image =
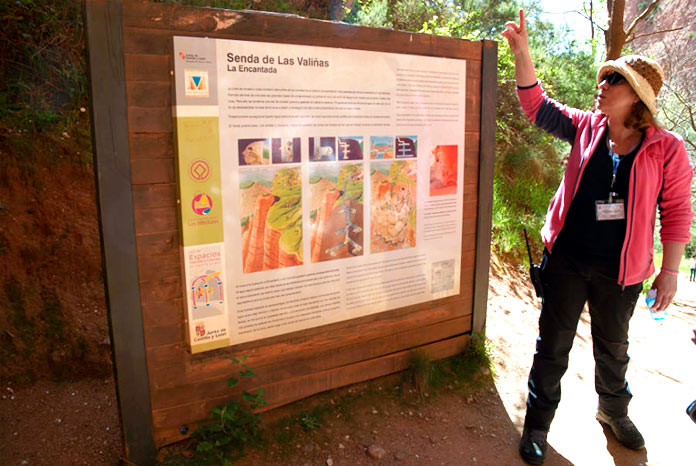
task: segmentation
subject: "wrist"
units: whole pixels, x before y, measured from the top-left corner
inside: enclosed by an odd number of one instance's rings
[[[673,269],[662,267],[661,269],[661,273],[664,273],[672,275],[678,275],[679,273],[679,271],[675,269]]]

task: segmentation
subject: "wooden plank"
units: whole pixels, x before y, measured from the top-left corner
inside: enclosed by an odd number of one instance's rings
[[[471,331],[471,316],[465,316],[450,320],[367,341],[360,344],[353,344],[327,351],[318,351],[311,358],[297,357],[281,362],[275,362],[267,366],[253,367],[256,374],[253,379],[245,380],[233,391],[240,394],[242,390],[252,389],[252,385],[267,385],[367,360],[460,335]],[[238,368],[230,362],[221,367],[218,361],[211,361],[210,368],[182,377],[178,383],[169,387],[157,387],[152,394],[152,405],[155,410],[189,403],[198,394],[203,393],[212,398],[229,394],[230,390],[225,383],[228,378],[237,375]]]
[[[147,349],[147,362],[150,372],[157,368],[164,367],[174,367],[185,364],[192,356],[187,349],[186,345],[183,343],[175,343],[167,345],[155,346]],[[153,383],[159,382],[153,377]],[[218,357],[220,352],[214,352]]]
[[[385,28],[370,28],[342,23],[307,19],[288,15],[259,12],[207,9],[127,0],[124,18],[126,32],[124,36],[124,48],[129,53],[169,53],[168,44],[155,40],[154,34],[138,35],[136,29],[143,29],[149,33],[160,32],[170,35],[175,32],[180,35],[204,35],[208,37],[222,37],[294,44],[315,44],[356,49],[373,50],[377,47],[382,51],[401,53],[409,53],[481,60],[481,43],[454,39],[447,37],[389,30]]]
[[[483,52],[481,88],[482,99],[481,114],[480,148],[478,209],[477,230],[477,245],[474,281],[473,314],[473,332],[483,332],[485,328],[488,288],[492,216],[496,118],[497,94],[497,43],[492,41],[483,41]]]
[[[145,282],[140,282],[141,294],[141,301],[143,304],[150,303],[171,301],[173,300],[182,298],[184,288],[181,282],[181,277],[178,275],[174,277],[170,277],[160,278],[156,280]]]
[[[138,257],[138,272],[141,283],[146,283],[155,282],[161,279],[176,278],[180,277],[182,273],[181,268],[180,255],[169,254],[167,255],[143,255]],[[183,289],[180,289],[178,295],[183,297]]]
[[[476,235],[470,234],[468,235],[463,235],[462,240],[462,253],[468,255],[473,252],[475,252],[476,242]]]
[[[172,120],[171,107],[136,107],[130,106],[128,113],[128,122],[130,131],[137,133],[153,133],[172,132]]]
[[[134,205],[140,208],[177,207],[177,186],[173,183],[169,184],[146,184],[133,186]]]
[[[132,160],[140,159],[169,158],[174,159],[175,155],[173,141],[173,135],[171,132],[165,133],[139,133],[131,132],[129,135],[129,141]]]
[[[463,192],[462,196],[463,196],[465,200],[468,199],[475,199],[478,194],[477,191],[476,184],[465,184],[463,187]]]
[[[179,232],[175,230],[168,231],[136,235],[137,248],[140,254],[152,254],[179,253]]]
[[[145,328],[162,326],[171,326],[179,323],[183,323],[186,313],[183,299],[165,301],[159,301],[148,303],[142,305],[143,319],[143,325]]]
[[[107,305],[111,330],[121,425],[127,461],[134,464],[154,464],[157,451],[154,444],[152,418],[137,270],[137,259],[132,196],[130,189],[130,162],[124,64],[123,59],[121,2],[114,0],[86,0],[83,4],[89,68],[93,143],[102,240],[107,294]]]
[[[126,78],[128,82],[138,81],[157,82],[168,82],[170,75],[170,70],[172,69],[170,56],[164,55],[139,55],[125,54]]]
[[[358,39],[335,36],[335,27],[331,27],[327,37],[315,27],[325,28],[326,23],[302,18],[291,18],[303,24],[294,29],[291,25],[275,24],[276,27],[282,28],[283,37],[271,35],[270,27],[266,27],[267,34],[258,34],[259,30],[254,26],[237,29],[233,31],[205,34],[206,37],[257,42],[328,47],[391,53],[399,53],[480,61],[481,48],[479,43],[466,41],[439,36],[424,35],[416,33],[367,28],[338,22],[339,25],[368,30]],[[136,26],[125,28],[124,44],[128,55],[149,55],[170,56],[172,52],[172,36],[201,37],[201,33],[196,31],[184,31],[172,28],[155,30]],[[400,42],[394,38],[384,39],[394,34],[403,35],[414,39],[409,42]],[[264,15],[264,12],[244,12],[251,15]],[[251,18],[252,22],[258,22],[259,18]]]
[[[154,159],[139,159],[132,160],[131,166],[132,180],[134,187],[138,185],[150,185],[160,183],[167,183],[171,184],[176,182],[176,171],[173,159],[156,158]]]
[[[469,218],[467,219],[463,219],[462,226],[462,232],[464,235],[469,234],[475,234],[476,232],[476,219],[473,219]]]
[[[205,372],[210,361],[226,356],[236,357],[247,356],[248,364],[253,367],[263,367],[278,361],[286,361],[292,358],[310,357],[318,351],[335,349],[345,346],[347,342],[358,344],[384,336],[398,333],[467,315],[471,312],[470,307],[460,298],[443,304],[439,301],[426,303],[409,308],[383,312],[348,321],[344,321],[257,341],[237,345],[215,352],[191,356],[182,348],[175,345],[148,348],[148,360],[152,363],[150,367],[164,369],[153,383],[153,387],[161,388],[177,383],[166,379],[167,371],[176,369],[169,367],[181,360],[191,358],[185,373],[191,373],[192,378],[214,377],[218,374]],[[473,267],[469,267],[469,277],[473,276]],[[469,282],[468,288],[473,289]]]
[[[158,233],[178,230],[177,210],[173,207],[147,208],[136,208],[135,213],[136,234]]]
[[[400,352],[346,366],[337,367],[333,369],[262,387],[264,391],[264,397],[270,405],[263,408],[264,412],[320,392],[372,379],[404,370],[409,367],[413,350],[418,349],[425,351],[433,360],[440,359],[461,353],[469,343],[470,336],[464,335]],[[226,402],[227,395],[215,398],[202,399],[192,403],[155,411],[153,415],[156,428],[155,435],[157,445],[161,446],[183,439],[178,429],[182,425],[192,425],[208,416],[211,409]]]
[[[128,106],[150,107],[172,106],[171,98],[172,94],[171,83],[167,81],[162,82],[148,81],[128,81],[127,86]],[[163,76],[164,79],[169,76]]]
[[[145,327],[145,337],[146,345],[151,346],[156,346],[179,343],[183,343],[185,338],[185,329],[183,320],[179,319],[174,325],[154,327]],[[152,400],[154,401],[154,392]]]
[[[465,88],[466,96],[465,103],[466,101],[466,117],[465,128],[468,129],[480,128],[481,122],[481,89],[482,81],[480,77],[478,79],[472,80],[467,80]]]
[[[474,217],[477,215],[478,209],[478,204],[477,200],[468,200],[470,201],[465,201],[463,204],[463,217],[467,218],[470,217]]]

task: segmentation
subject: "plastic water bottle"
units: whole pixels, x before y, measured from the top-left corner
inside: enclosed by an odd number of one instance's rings
[[[658,321],[663,320],[666,316],[666,310],[658,311],[654,309],[654,305],[656,300],[657,294],[657,289],[651,289],[647,292],[646,299],[646,304],[649,309],[652,319]]]

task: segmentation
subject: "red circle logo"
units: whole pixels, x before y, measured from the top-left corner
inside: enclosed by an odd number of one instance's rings
[[[192,179],[197,182],[202,182],[208,179],[210,172],[210,168],[207,162],[203,160],[196,160],[189,166],[189,174]]]

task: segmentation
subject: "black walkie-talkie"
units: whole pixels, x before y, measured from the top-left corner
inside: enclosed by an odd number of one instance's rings
[[[541,282],[541,270],[540,265],[535,265],[533,261],[526,228],[524,230],[526,244],[530,265],[530,278],[535,290],[536,296],[543,299],[543,290]]]

